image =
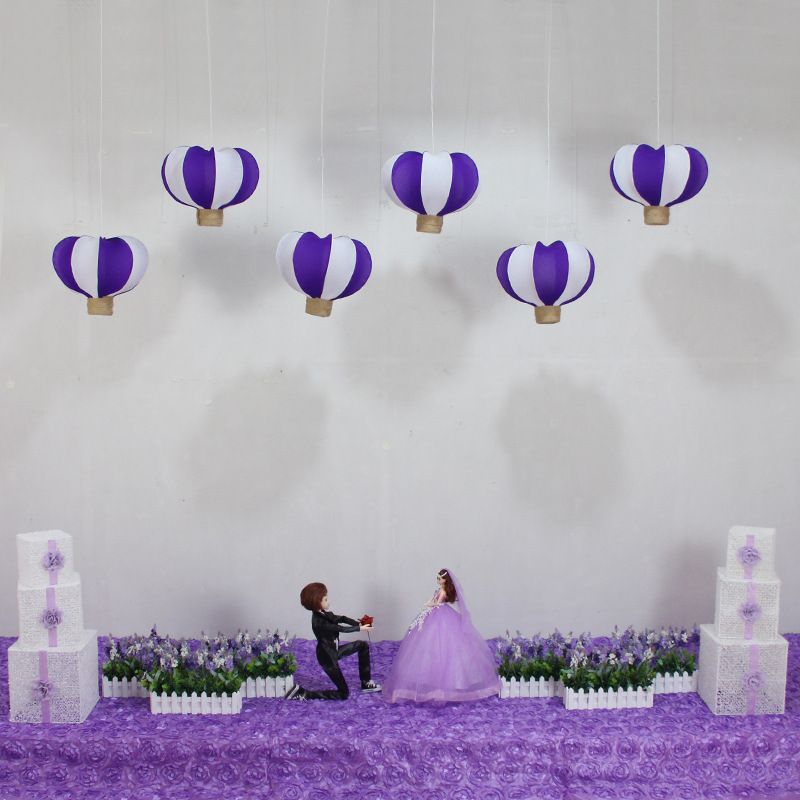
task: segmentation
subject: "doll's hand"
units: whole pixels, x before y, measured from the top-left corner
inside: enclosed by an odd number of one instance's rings
[[[373,625],[360,625],[360,631],[369,631],[373,629]]]

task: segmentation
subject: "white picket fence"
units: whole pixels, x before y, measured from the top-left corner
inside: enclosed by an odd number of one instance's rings
[[[275,698],[282,699],[287,691],[294,685],[293,677],[291,676],[272,678],[249,678],[243,682],[240,690],[246,698]]]
[[[586,693],[582,688],[576,691],[567,687],[564,692],[564,705],[567,710],[627,709],[634,708],[653,708],[654,691],[652,687],[648,689],[622,689],[606,691],[602,689],[596,690],[591,689]]]
[[[542,698],[559,697],[564,698],[564,705],[569,709],[626,708],[637,708],[652,707],[652,699],[655,694],[663,694],[697,692],[697,671],[691,673],[657,674],[653,684],[649,689],[622,689],[614,691],[594,690],[590,691],[565,689],[561,681],[553,679],[523,680],[501,678],[502,687],[500,697],[504,699],[523,698]],[[567,699],[567,693],[571,693],[569,703]],[[616,695],[616,699],[608,699],[612,695]],[[638,699],[640,693],[644,700]],[[619,697],[624,694],[624,701]]]
[[[282,699],[287,691],[294,685],[293,676],[273,678],[250,678],[243,682],[240,691],[243,698],[275,698]],[[103,697],[118,698],[150,698],[150,692],[134,678],[129,681],[127,678],[120,679],[116,678],[109,679],[103,675],[102,682]]]
[[[102,682],[103,697],[124,698],[145,698],[149,697],[149,691],[134,677],[130,681],[126,678],[118,679],[118,678],[109,679],[103,675]]]
[[[179,696],[173,692],[170,696],[166,693],[159,694],[155,693],[150,693],[150,709],[152,714],[201,714],[224,715],[239,714],[242,709],[242,694],[241,689],[229,696],[225,692],[221,695],[213,694],[209,696],[204,692],[199,696],[193,692],[190,696],[185,693]]]
[[[655,679],[654,688],[654,693],[659,694],[680,693],[697,692],[697,671],[690,673],[684,672],[680,674],[676,672],[672,674],[657,674]]]
[[[563,697],[564,688],[562,682],[553,678],[546,679],[542,678],[529,680],[524,679],[518,680],[513,677],[509,679],[501,678],[502,688],[500,698],[538,698]]]

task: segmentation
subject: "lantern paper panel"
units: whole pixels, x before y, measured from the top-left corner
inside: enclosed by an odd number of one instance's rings
[[[255,192],[259,178],[259,169],[255,158],[247,151],[241,148],[205,149],[198,146],[177,148],[169,153],[162,164],[162,180],[167,191],[178,203],[197,208],[197,225],[220,227],[223,222],[223,209],[244,202]]]
[[[148,252],[142,242],[133,237],[126,236],[109,238],[85,236],[72,236],[61,240],[54,249],[52,260],[57,275],[68,288],[87,297],[89,314],[109,316],[113,314],[113,297],[131,290],[139,283],[147,268],[149,260]]]
[[[381,177],[383,188],[394,203],[417,214],[417,230],[421,232],[441,233],[443,216],[467,208],[476,198],[479,186],[478,168],[467,154],[442,152],[435,155],[427,152],[408,151],[394,156],[387,161],[383,168]]]
[[[643,205],[645,223],[652,225],[669,224],[669,207],[692,198],[698,194],[705,184],[708,176],[708,165],[703,155],[696,149],[679,145],[655,148],[643,145],[627,145],[618,150],[611,162],[610,175],[613,186],[622,196]]]
[[[363,287],[371,274],[372,262],[368,249],[362,242],[343,236],[331,236],[319,237],[312,232],[293,232],[284,236],[279,242],[276,255],[278,265],[284,278],[290,286],[307,297],[306,313],[324,317],[330,315],[333,301],[351,295]]]
[[[535,306],[535,316],[537,323],[557,323],[560,319],[560,307],[578,299],[587,291],[593,280],[595,267],[593,257],[586,248],[575,242],[557,241],[548,246],[538,241],[535,246],[524,244],[507,250],[501,255],[497,265],[497,276],[504,290],[516,300]]]

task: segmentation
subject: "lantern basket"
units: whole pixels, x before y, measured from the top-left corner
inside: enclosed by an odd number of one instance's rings
[[[109,316],[113,315],[113,296],[108,296],[106,297],[98,297],[100,298],[89,297],[87,301],[88,315],[94,315]]]
[[[535,319],[537,324],[552,324],[560,322],[561,310],[561,305],[555,305],[553,306],[535,306]]]
[[[418,214],[417,219],[416,228],[417,232],[422,232],[438,234],[441,233],[443,222],[443,216]]]
[[[320,298],[315,298],[307,297],[306,302],[306,313],[312,315],[320,317],[328,317],[332,314],[333,301]]]
[[[669,223],[670,207],[662,206],[644,206],[643,210],[644,216],[644,224],[654,226],[666,225]]]
[[[197,209],[197,222],[198,226],[217,227],[221,227],[223,224],[223,209]]]

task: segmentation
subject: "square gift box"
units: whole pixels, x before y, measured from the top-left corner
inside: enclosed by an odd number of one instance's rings
[[[750,580],[768,579],[772,580],[776,579],[775,570],[775,546],[776,532],[774,528],[759,528],[740,526],[734,526],[729,530],[726,569],[726,577]]]
[[[93,630],[87,630],[78,646],[52,648],[40,650],[22,648],[17,641],[8,649],[10,709],[10,722],[47,723],[82,723],[99,699],[97,632]]]
[[[73,550],[73,540],[70,534],[57,530],[17,534],[18,580],[20,586],[31,588],[48,586],[71,578],[74,573]]]
[[[723,639],[717,636],[712,625],[702,625],[699,664],[698,692],[715,715],[784,714],[788,645],[788,641],[780,636],[772,640],[757,640]]]
[[[771,640],[778,637],[779,604],[781,582],[777,579],[769,580],[749,580],[727,577],[724,569],[718,568],[715,612],[715,634],[720,638]]]

